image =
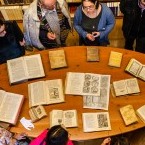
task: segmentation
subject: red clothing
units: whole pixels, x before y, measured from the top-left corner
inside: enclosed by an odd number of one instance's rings
[[[48,130],[44,130],[38,137],[31,141],[32,142],[28,145],[38,145],[43,141],[47,134]],[[71,140],[68,140],[68,141],[67,145],[73,145],[73,144]],[[46,145],[45,141],[43,144],[44,145]]]

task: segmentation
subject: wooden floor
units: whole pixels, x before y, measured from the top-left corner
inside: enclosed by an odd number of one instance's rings
[[[122,32],[122,19],[116,19],[116,23],[114,28],[110,34],[109,36],[110,44],[111,47],[115,47],[122,48],[124,47],[124,38]],[[130,133],[124,135],[128,137],[130,144],[131,145],[145,145],[145,128],[141,129],[140,129]],[[71,33],[70,33],[68,38],[67,40],[67,44],[68,46],[72,46],[79,45],[79,39],[77,34],[74,30],[73,34]],[[100,145],[102,143],[103,139],[97,139],[97,140],[81,141],[74,142],[75,145]],[[18,23],[21,28],[22,28],[22,23]]]

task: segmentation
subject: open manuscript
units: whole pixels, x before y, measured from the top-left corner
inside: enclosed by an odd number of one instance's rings
[[[40,105],[46,105],[51,104],[64,102],[64,97],[62,81],[61,79],[56,79],[54,80],[39,81],[32,83],[31,82],[28,86],[29,102],[29,107],[32,107]]]
[[[98,96],[91,96],[89,95],[83,96],[83,108],[98,109],[108,110],[109,103],[110,87],[110,75],[101,75],[100,80],[100,95]]]
[[[83,122],[83,128],[84,132],[89,132],[100,131],[107,130],[111,130],[111,128],[109,114],[108,112],[98,112],[96,113],[84,113],[82,114]]]
[[[65,111],[61,110],[52,110],[50,113],[50,126],[58,125],[60,124],[65,126],[66,127],[76,127],[78,126],[78,122],[77,111],[75,110],[63,110]]]
[[[82,95],[86,95],[99,96],[100,94],[100,83],[101,75],[97,74],[89,73],[82,73],[68,72],[66,77],[66,81],[65,94]]]
[[[136,113],[145,124],[145,105],[144,105],[140,107],[136,110]]]
[[[10,84],[14,84],[23,82],[28,80],[31,79],[38,78],[46,76],[45,75],[43,67],[41,58],[40,54],[35,54],[37,55],[31,55],[17,58],[13,59],[7,61],[7,67],[8,73]]]
[[[140,90],[137,79],[135,78],[129,78],[131,79],[127,79],[116,81],[113,82],[113,86],[115,94],[115,96],[127,95],[128,94],[135,94],[140,92]]]
[[[132,58],[129,62],[125,70],[126,71],[135,76],[136,77],[137,77],[145,81],[145,65],[141,63],[137,60]]]
[[[0,91],[0,121],[9,123],[15,125],[17,122],[21,108],[24,100],[24,96],[19,94],[12,93],[1,90]]]

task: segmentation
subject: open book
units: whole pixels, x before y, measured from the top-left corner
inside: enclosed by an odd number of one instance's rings
[[[30,117],[33,123],[34,122],[35,122],[41,119],[42,119],[42,118],[47,116],[47,114],[43,106],[41,106],[41,105],[36,107],[30,108],[29,113]]]
[[[24,100],[24,96],[19,94],[16,94],[8,92],[1,90],[0,91],[0,121],[6,122],[14,125],[16,124],[18,119],[21,108]]]
[[[121,107],[120,110],[121,115],[124,121],[125,125],[130,125],[130,124],[138,122],[138,120],[134,109],[132,105],[128,105]]]
[[[31,55],[17,58],[13,59],[7,61],[7,65],[8,73],[10,84],[14,84],[26,81],[29,79],[40,78],[40,77],[44,77],[45,75],[43,67],[41,58],[40,54],[35,54],[37,55]]]
[[[100,94],[100,81],[101,75],[97,74],[89,73],[82,73],[68,72],[66,78],[65,90],[65,94],[82,95],[86,95],[99,96]]]
[[[29,107],[31,107],[41,105],[46,105],[51,104],[64,102],[64,97],[62,81],[61,79],[56,79],[54,80],[39,81],[32,83],[31,82],[28,86],[29,102]]]
[[[108,110],[109,103],[110,87],[110,77],[112,76],[108,75],[101,75],[100,84],[100,95],[98,96],[91,96],[89,95],[83,96],[83,108],[98,109]]]
[[[116,96],[126,95],[129,94],[133,94],[141,92],[140,91],[140,90],[137,79],[135,78],[129,78],[131,79],[126,79],[118,81],[114,81],[113,84],[114,91]]]
[[[65,126],[66,127],[76,127],[78,126],[78,122],[77,111],[75,110],[64,110],[66,111],[60,110],[52,110],[50,113],[50,126],[58,125],[61,124]]]
[[[100,60],[99,55],[99,49],[95,47],[91,46],[87,46],[87,61],[99,61]]]
[[[50,64],[52,69],[64,67],[68,66],[67,65],[66,60],[65,53],[63,49],[59,50],[55,50],[49,51],[49,56]]]
[[[145,81],[145,65],[141,63],[135,59],[132,58],[129,62],[125,70],[126,71],[135,76],[136,77],[137,77]]]
[[[145,124],[145,105],[144,105],[142,106],[136,110],[136,113]]]
[[[112,51],[110,53],[109,61],[108,65],[110,66],[119,67],[121,66],[122,56],[123,54],[118,52]]]
[[[111,128],[109,114],[108,112],[98,112],[96,113],[84,113],[82,114],[83,122],[83,128],[84,132],[89,132],[100,131],[107,130],[111,130]]]

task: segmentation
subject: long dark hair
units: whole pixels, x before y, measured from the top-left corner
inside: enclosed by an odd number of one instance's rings
[[[52,127],[51,127],[47,134],[45,141],[46,141],[46,145],[66,145],[68,141],[68,134],[67,130],[66,130],[60,125],[56,125]]]
[[[96,4],[96,9],[98,9],[99,5],[99,0],[82,0],[82,5],[84,1],[88,2],[86,1],[93,3],[95,6]]]
[[[1,18],[0,21],[0,28],[4,23],[2,19]]]

